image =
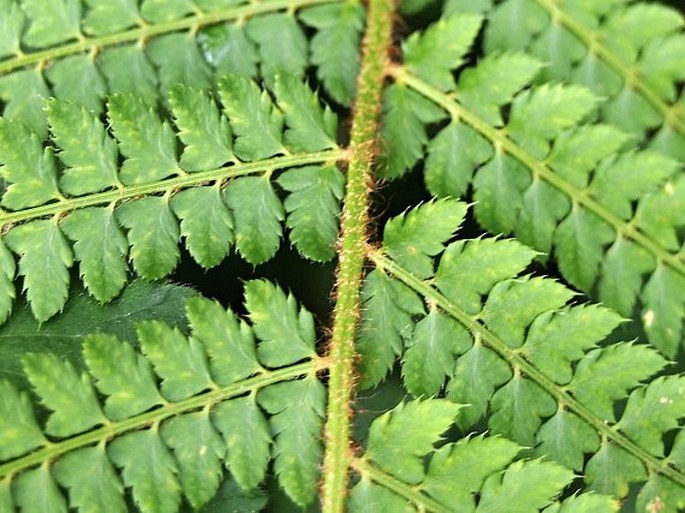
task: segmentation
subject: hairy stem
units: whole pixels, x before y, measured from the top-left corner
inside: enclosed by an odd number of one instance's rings
[[[326,450],[324,461],[322,505],[322,513],[343,513],[347,493],[348,469],[351,462],[350,433],[350,404],[353,396],[354,378],[355,339],[360,312],[360,293],[367,240],[369,197],[373,163],[377,148],[377,137],[383,85],[392,37],[393,0],[370,0],[366,31],[362,45],[362,60],[357,85],[357,98],[354,105],[346,189],[339,242],[339,261],[337,275],[336,303],[333,314],[333,326],[330,344],[329,395],[325,430]]]
[[[215,12],[198,14],[171,21],[146,25],[120,32],[98,37],[84,37],[74,42],[69,42],[47,49],[18,55],[0,62],[0,74],[8,72],[23,67],[42,63],[67,56],[105,48],[128,42],[144,41],[157,36],[173,32],[185,30],[196,30],[203,27],[227,21],[246,18],[265,13],[286,9],[292,10],[312,5],[335,2],[339,0],[269,0],[262,2],[253,2],[243,6],[226,9]]]
[[[65,453],[111,439],[124,433],[145,428],[173,416],[199,409],[258,390],[272,384],[290,380],[326,369],[328,359],[321,358],[276,370],[264,372],[253,377],[191,397],[181,401],[166,404],[156,409],[119,421],[109,423],[97,429],[50,444],[27,455],[0,465],[0,479],[55,459]]]

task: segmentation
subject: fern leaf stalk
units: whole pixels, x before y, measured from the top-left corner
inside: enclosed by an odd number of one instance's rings
[[[340,513],[344,511],[351,451],[350,442],[350,409],[355,379],[354,375],[355,341],[360,311],[360,294],[369,220],[369,197],[376,146],[383,85],[391,39],[394,4],[392,0],[372,0],[369,6],[368,23],[362,45],[362,62],[357,84],[357,97],[353,113],[346,188],[339,243],[339,266],[337,273],[336,305],[333,314],[333,325],[329,353],[332,364],[329,371],[329,385],[328,414],[325,428],[326,450],[324,458],[322,509],[323,513]]]

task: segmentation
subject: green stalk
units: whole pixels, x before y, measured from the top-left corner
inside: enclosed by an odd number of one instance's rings
[[[372,167],[377,150],[377,136],[384,78],[389,60],[389,49],[392,43],[393,0],[370,0],[369,5],[366,31],[362,45],[362,60],[357,85],[357,98],[354,106],[346,190],[342,215],[336,295],[337,299],[333,314],[333,325],[329,353],[330,358],[328,410],[325,431],[326,450],[323,471],[322,513],[343,513],[347,494],[348,472],[352,459],[350,443],[350,408],[355,382],[353,371],[355,355],[355,339],[360,315],[362,275],[366,252],[370,185],[372,177]]]

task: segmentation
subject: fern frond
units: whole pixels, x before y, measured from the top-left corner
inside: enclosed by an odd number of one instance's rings
[[[74,506],[87,511],[125,511],[124,488],[131,488],[133,499],[142,512],[177,512],[183,496],[196,509],[206,503],[217,492],[225,464],[243,489],[250,490],[262,483],[271,459],[282,487],[295,502],[304,506],[313,500],[318,478],[325,393],[315,374],[327,364],[316,355],[313,316],[277,287],[261,280],[245,283],[247,311],[253,322],[251,326],[213,301],[197,297],[187,301],[187,314],[191,329],[190,337],[158,321],[140,323],[136,331],[142,354],[112,335],[95,334],[85,337],[82,354],[88,370],[81,370],[49,353],[27,354],[23,359],[24,370],[43,406],[50,412],[44,426],[38,425],[28,396],[6,381],[0,381],[0,480],[3,489],[0,501],[28,512]],[[288,332],[277,331],[286,326],[296,329],[298,344],[293,344]],[[69,492],[68,501],[63,495],[60,486]],[[270,297],[278,300],[264,308]],[[79,473],[85,468],[91,469],[87,476]]]
[[[382,380],[397,354],[402,359],[403,380],[414,396],[434,396],[446,387],[448,398],[468,406],[456,412],[456,423],[466,430],[485,417],[491,430],[577,471],[584,471],[585,482],[598,491],[623,499],[630,484],[641,483],[640,501],[649,501],[664,488],[674,498],[668,511],[677,511],[685,498],[685,473],[674,445],[669,452],[661,437],[675,430],[678,446],[684,439],[682,425],[685,408],[685,378],[680,374],[642,383],[664,369],[668,362],[650,346],[625,342],[608,345],[602,341],[622,322],[619,315],[600,306],[567,304],[576,294],[554,280],[520,274],[535,257],[535,252],[513,240],[479,239],[450,243],[439,258],[435,269],[427,276],[416,275],[401,258],[390,257],[392,245],[369,253],[376,267],[366,281],[367,299],[360,342],[362,386],[371,386]],[[406,219],[425,217],[427,225],[440,223],[446,209],[461,210],[463,205],[448,198],[424,205],[404,215]],[[401,237],[413,246],[413,254],[434,254],[435,240],[445,243],[451,235],[430,233],[425,230]],[[614,406],[627,398],[629,407],[616,417]],[[391,337],[372,330],[375,325],[395,332]],[[403,222],[401,217],[387,223],[385,237],[392,232],[392,223]],[[382,290],[393,290],[394,294],[377,300]],[[430,245],[417,239],[418,233],[430,240]],[[397,235],[392,235],[393,246],[398,246]],[[653,411],[649,419],[642,414]]]
[[[541,64],[522,53],[488,54],[475,66],[462,69],[456,86],[445,89],[431,74],[423,75],[410,51],[410,61],[392,72],[397,81],[386,91],[385,142],[387,154],[384,171],[386,177],[400,176],[425,155],[425,180],[430,191],[437,196],[461,196],[472,183],[476,217],[485,228],[494,233],[515,234],[517,238],[543,252],[555,251],[563,277],[580,289],[597,297],[629,317],[639,297],[644,328],[654,345],[671,357],[682,344],[682,325],[685,308],[685,262],[676,233],[682,226],[682,215],[655,220],[651,206],[659,202],[676,205],[682,197],[679,163],[654,151],[626,147],[628,136],[614,127],[585,121],[599,101],[589,90],[579,86],[544,85],[523,90]],[[410,41],[424,41],[424,46],[440,36],[444,20]],[[459,62],[469,45],[465,42],[445,58],[444,62]],[[446,120],[445,124],[429,142],[425,124]],[[456,16],[476,27],[481,21],[477,15]],[[432,60],[443,46],[432,46]],[[502,119],[501,108],[509,108],[506,119]],[[434,113],[434,107],[441,106],[443,113]]]
[[[600,118],[647,141],[651,147],[685,163],[685,111],[682,107],[683,97],[678,85],[684,80],[685,22],[681,13],[659,3],[621,2],[598,2],[542,0],[509,0],[477,6],[461,0],[449,0],[444,7],[447,12],[480,10],[489,18],[484,40],[486,52],[517,50],[525,50],[547,64],[537,80],[574,82],[588,87],[599,96],[609,100],[600,106]],[[526,19],[526,26],[515,27],[520,19]]]
[[[54,99],[49,102],[47,112],[55,146],[44,146],[38,137],[17,121],[0,117],[0,173],[9,182],[1,201],[6,210],[0,213],[4,243],[19,256],[19,268],[33,313],[42,322],[61,310],[67,297],[70,268],[76,258],[86,287],[102,303],[116,296],[128,279],[127,254],[136,272],[146,280],[161,278],[173,271],[179,259],[178,242],[182,235],[192,256],[205,268],[219,264],[235,241],[239,253],[254,265],[270,259],[279,247],[284,217],[293,234],[292,241],[303,255],[322,262],[333,257],[343,178],[334,163],[345,156],[336,146],[337,120],[330,110],[321,108],[315,95],[296,76],[276,76],[273,97],[250,79],[238,76],[225,76],[218,84],[226,117],[206,92],[179,85],[170,95],[177,133],[138,97],[117,94],[107,103],[111,132],[91,113],[79,105]],[[2,320],[8,316],[13,296],[14,260],[3,244],[0,256],[3,263]],[[278,171],[278,181],[288,193],[284,206],[269,178]],[[177,146],[184,144],[178,160]]]
[[[319,66],[318,75],[333,98],[346,106],[352,102],[357,68],[357,54],[364,11],[358,3],[332,4],[321,10],[318,5],[330,3],[336,0],[299,0],[295,2],[276,0],[261,3],[245,2],[213,2],[201,1],[161,2],[157,0],[111,2],[99,0],[62,0],[51,2],[48,8],[33,0],[3,0],[0,7],[0,113],[5,117],[17,119],[42,137],[46,135],[45,116],[38,98],[54,97],[76,102],[95,112],[103,112],[106,96],[117,93],[133,93],[153,105],[175,85],[181,83],[198,88],[211,89],[213,72],[245,74],[254,77],[259,73],[271,81],[276,72],[288,72],[302,77],[309,63],[309,42],[298,16],[302,16],[305,24],[316,29],[312,42],[313,64]],[[349,58],[347,71],[332,67],[321,58],[321,40],[327,41],[334,40]],[[253,66],[237,65],[246,53],[254,56]],[[354,13],[343,17],[337,15],[344,12]],[[306,14],[310,7],[314,9],[311,16]]]
[[[461,406],[442,399],[428,399],[405,402],[372,422],[366,452],[351,465],[359,475],[359,481],[352,489],[350,501],[351,512],[374,511],[407,511],[500,513],[509,512],[514,513],[568,511],[614,512],[619,505],[607,496],[595,494],[582,494],[573,496],[560,503],[555,498],[573,478],[573,473],[560,465],[539,460],[527,461],[516,458],[523,449],[512,441],[496,436],[477,436],[464,438],[455,443],[447,443],[435,448],[443,433],[448,429]]]

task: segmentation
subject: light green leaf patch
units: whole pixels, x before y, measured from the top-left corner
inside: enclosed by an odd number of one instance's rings
[[[61,149],[57,157],[66,165],[60,180],[60,189],[69,194],[78,195],[97,192],[109,187],[118,185],[117,168],[118,153],[116,143],[107,133],[102,123],[84,107],[66,101],[51,99],[47,104],[46,110],[51,131],[55,140]]]
[[[34,416],[31,404],[27,395],[19,390],[12,384],[5,380],[0,380],[0,392],[2,399],[0,403],[0,459],[7,460],[21,455],[41,446],[47,442]]]
[[[128,269],[125,259],[128,249],[128,241],[115,221],[112,208],[107,207],[91,207],[74,211],[62,221],[61,225],[64,232],[75,243],[73,248],[76,258],[80,263],[80,273],[86,286],[91,294],[100,302],[108,302],[120,293],[127,280]]]
[[[383,248],[392,258],[417,276],[424,279],[433,276],[434,266],[432,258],[444,249],[444,244],[458,229],[466,215],[467,204],[453,200],[437,200],[413,209],[407,213],[395,217],[388,221],[383,231]]]
[[[335,256],[335,244],[338,234],[338,220],[340,212],[340,201],[344,193],[345,177],[335,165],[309,166],[287,170],[277,180],[279,185],[290,193],[283,204],[288,213],[286,224],[290,229],[290,239],[302,254],[315,261],[327,261]]]
[[[241,255],[249,262],[255,265],[266,261],[273,257],[279,247],[282,234],[281,222],[285,216],[281,202],[275,193],[268,177],[242,177],[231,181],[224,192],[224,200],[232,211],[235,223],[235,238],[237,247]]]
[[[10,182],[2,196],[2,205],[10,209],[17,210],[42,204],[61,196],[57,186],[57,181],[54,157],[50,148],[44,148],[40,138],[21,123],[7,118],[0,118],[0,173],[4,179]],[[6,108],[5,115],[9,114]]]
[[[59,459],[55,465],[53,472],[56,481],[65,488],[69,489],[69,503],[80,510],[107,513],[126,513],[128,509],[124,497],[124,487],[107,455],[104,443],[96,446],[81,448],[68,453]]]
[[[169,124],[160,120],[159,116],[140,98],[129,94],[117,94],[109,98],[108,104],[109,118],[114,134],[120,143],[120,151],[126,158],[120,170],[120,177],[122,182],[130,185],[157,181],[177,173],[179,168],[176,159],[176,142],[174,134]]]
[[[83,350],[84,358],[93,377],[97,388],[101,393],[107,396],[104,409],[106,415],[113,420],[120,420],[143,412],[155,406],[165,402],[158,392],[155,379],[150,364],[140,355],[135,352],[128,343],[119,341],[115,336],[103,334],[88,335],[84,341]]]
[[[169,401],[180,401],[207,389],[214,388],[209,372],[203,347],[193,338],[187,340],[180,331],[160,322],[149,321],[137,325],[137,332],[143,352],[154,367],[155,373],[162,378],[161,389],[162,393]]]
[[[101,409],[89,377],[85,374],[79,375],[70,362],[62,362],[53,354],[28,353],[22,360],[25,371],[35,391],[42,401],[43,405],[52,411],[46,423],[46,433],[60,437],[65,437],[79,433],[107,421]]]
[[[254,336],[250,327],[230,310],[226,310],[217,302],[202,298],[194,298],[187,301],[186,310],[189,322],[192,328],[192,338],[200,342],[205,349],[209,358],[209,364],[212,377],[219,385],[227,385],[245,378],[259,371],[261,367],[257,359]]]
[[[223,402],[217,405],[212,412],[212,420],[223,435],[228,452],[226,464],[243,490],[254,490],[264,479],[271,456],[271,448],[272,440],[270,426],[264,414],[257,404],[254,394],[250,396]]]
[[[220,263],[227,254],[234,239],[233,228],[233,219],[221,195],[220,189],[215,186],[189,188],[180,192],[172,198],[171,207],[180,220],[180,232],[185,238],[185,244],[193,258],[201,265],[206,268],[214,267]]]
[[[232,152],[232,134],[227,120],[219,111],[214,101],[203,91],[191,88],[183,84],[179,84],[170,91],[169,99],[175,118],[175,123],[179,130],[178,135],[185,145],[180,162],[182,167],[189,171],[196,171],[207,170],[220,167],[228,162],[232,162],[236,160]]]
[[[366,454],[370,459],[402,481],[414,484],[423,480],[424,472],[423,457],[433,450],[433,445],[440,440],[440,436],[451,424],[461,406],[442,399],[429,399],[424,401],[413,401],[401,404],[390,412],[384,414],[373,422],[370,429]]]
[[[290,293],[287,297],[283,290],[265,280],[253,280],[245,284],[245,302],[255,333],[260,340],[257,351],[260,361],[270,367],[278,367],[288,365],[303,359],[315,356],[315,335],[314,320],[312,314],[303,307],[299,308],[295,299]]]
[[[5,241],[10,248],[20,256],[19,263],[19,274],[24,276],[24,288],[33,313],[39,321],[45,321],[62,310],[68,296],[69,274],[68,268],[73,264],[73,258],[72,251],[58,225],[52,220],[40,220],[16,226],[5,236]]]

